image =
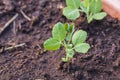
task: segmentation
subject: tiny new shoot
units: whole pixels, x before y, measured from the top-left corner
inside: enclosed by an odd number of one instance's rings
[[[58,23],[54,25],[52,32],[52,37],[48,39],[44,42],[44,48],[47,50],[58,50],[62,45],[65,49],[66,53],[66,57],[64,58],[62,58],[63,63],[64,62],[67,62],[74,56],[75,52],[83,53],[87,53],[88,49],[89,51],[90,45],[87,43],[85,43],[86,37],[87,39],[87,34],[86,32],[82,30],[74,31],[74,24],[69,25],[68,23],[64,24],[60,22],[58,22]]]
[[[107,14],[105,12],[101,12],[102,8],[102,1],[100,0],[66,0],[67,8],[66,6],[63,10],[63,15],[67,17],[67,18],[71,20],[75,20],[80,16],[80,12],[84,12],[86,15],[88,23],[92,22],[94,20],[100,20],[104,18]]]

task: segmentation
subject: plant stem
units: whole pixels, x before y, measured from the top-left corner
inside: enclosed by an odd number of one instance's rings
[[[65,58],[68,63],[69,57],[67,55],[68,54],[67,49],[67,47],[65,51],[66,51],[66,56]]]
[[[79,9],[80,12],[83,12],[83,10]]]

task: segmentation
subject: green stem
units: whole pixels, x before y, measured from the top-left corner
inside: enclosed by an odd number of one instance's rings
[[[79,9],[80,12],[85,12],[83,10]]]
[[[63,43],[61,43],[62,46],[66,48],[65,44]]]
[[[68,52],[66,50],[66,57],[65,58],[68,63],[69,57],[67,57]]]
[[[70,44],[72,36],[71,35],[73,34],[70,34],[70,40],[66,43],[69,44]]]
[[[65,45],[67,45],[65,41],[65,39],[62,43],[61,41],[61,45],[64,47],[65,47],[66,50],[67,48],[67,46]]]

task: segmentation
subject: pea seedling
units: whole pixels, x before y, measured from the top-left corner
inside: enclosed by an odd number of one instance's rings
[[[44,42],[44,48],[47,50],[57,50],[61,47],[59,46],[63,46],[65,49],[66,53],[66,57],[64,58],[62,58],[63,63],[64,62],[68,62],[72,57],[73,59],[74,53],[75,51],[81,53],[85,53],[89,50],[90,46],[87,42],[86,44],[85,42],[87,35],[87,33],[85,31],[81,30],[75,31],[74,33],[74,24],[70,25],[68,23],[64,24],[60,22],[58,22],[58,23],[54,25],[52,32],[52,37],[48,39]]]
[[[86,15],[88,23],[92,22],[95,18],[95,20],[100,20],[104,18],[107,14],[105,12],[101,12],[102,8],[102,4],[101,0],[66,0],[67,8],[66,6],[63,10],[63,15],[67,17],[68,19],[73,20],[77,19],[80,15],[79,11],[82,12],[84,12]]]

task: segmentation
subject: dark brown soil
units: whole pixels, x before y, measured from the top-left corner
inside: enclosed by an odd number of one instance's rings
[[[0,80],[54,80],[120,80],[120,22],[108,16],[103,20],[101,21],[95,21],[88,25],[84,15],[82,13],[81,18],[75,21],[76,25],[76,29],[82,29],[87,31],[88,33],[88,37],[87,42],[91,44],[91,48],[87,54],[80,54],[76,53],[73,60],[72,60],[68,63],[63,63],[61,62],[61,58],[65,56],[65,51],[61,48],[60,50],[56,51],[44,51],[43,47],[43,43],[46,39],[50,37],[51,35],[52,26],[59,21],[64,22],[70,22],[63,16],[62,15],[62,11],[61,7],[65,6],[64,0],[0,0],[0,28],[6,24],[8,20],[10,20],[17,12],[19,15],[15,21],[8,26],[5,30],[0,36],[0,47],[7,47],[15,45],[22,43],[26,43],[26,46],[9,51],[6,51],[0,54]],[[26,15],[32,19],[32,21],[28,21],[21,13],[20,10],[24,10],[23,11]]]

